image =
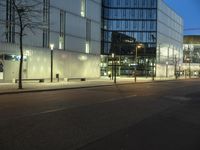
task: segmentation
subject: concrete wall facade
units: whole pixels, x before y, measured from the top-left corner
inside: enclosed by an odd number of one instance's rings
[[[100,73],[99,66],[99,55],[91,54],[79,53],[62,51],[60,50],[55,50],[53,53],[53,78],[56,78],[56,74],[60,74],[59,75],[61,79],[68,78],[98,78]],[[26,60],[24,61],[23,68],[23,78],[40,78],[47,79],[47,81],[50,77],[51,67],[51,55],[50,57],[51,52],[50,49],[43,49],[32,47],[24,47],[24,52]],[[19,61],[8,60],[4,59],[3,61],[4,67],[4,80],[7,81],[11,81],[14,79],[18,78],[19,65]],[[8,43],[3,44],[1,43],[0,49],[5,49],[5,51],[1,51],[1,54],[18,55],[19,57],[18,45],[12,44],[6,44]]]
[[[57,72],[60,76],[60,78],[75,78],[79,77],[92,78],[98,78],[100,75],[100,47],[101,35],[100,31],[101,21],[101,0],[66,0],[68,1],[60,0],[54,1],[50,0],[50,35],[49,44],[54,44],[53,57],[53,73],[54,79]],[[24,54],[27,59],[24,63],[23,70],[23,78],[41,78],[50,79],[50,52],[51,54],[50,48],[42,46],[43,36],[43,31],[35,28],[34,33],[27,30],[26,32],[27,36],[24,36],[23,40],[24,46]],[[14,43],[7,43],[5,35],[6,31],[5,16],[6,11],[5,7],[0,6],[0,12],[0,55],[12,55],[19,56],[19,38],[16,34]],[[10,81],[14,78],[18,78],[18,71],[19,61],[9,60],[2,58],[4,65],[3,80]],[[65,12],[65,48],[60,48],[59,44],[60,40],[60,13],[61,11]],[[87,29],[87,21],[91,22],[90,23],[89,30],[90,30],[89,41],[89,50],[87,50]],[[85,4],[85,8],[84,16],[81,12],[83,1]]]

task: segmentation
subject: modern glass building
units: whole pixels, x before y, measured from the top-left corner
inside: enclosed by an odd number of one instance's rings
[[[175,73],[175,68],[176,63],[180,63],[182,56],[183,30],[183,22],[181,17],[179,16],[162,1],[164,0],[103,0],[102,5],[102,41],[101,54],[102,52],[101,61],[101,75],[107,75],[108,72],[113,72],[113,65],[116,65],[117,69],[116,74],[122,76],[132,76],[133,73],[136,73],[141,76],[173,77]]]
[[[200,76],[200,36],[198,35],[186,35],[184,36],[183,53],[183,63],[180,67],[181,72],[182,76]]]
[[[200,36],[198,35],[186,35],[188,36],[184,36],[184,44],[183,48],[184,46],[183,53],[183,62],[186,63],[190,60],[191,63],[200,63]]]

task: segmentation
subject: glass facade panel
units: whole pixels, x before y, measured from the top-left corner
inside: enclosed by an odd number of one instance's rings
[[[157,44],[160,45],[161,49],[167,49],[167,51],[172,49],[173,52],[166,53],[162,50],[160,53],[160,57],[162,57],[162,59],[161,59],[157,57],[157,58],[162,61],[158,62],[161,63],[165,64],[167,62],[169,62],[169,64],[173,64],[174,62],[174,58],[177,57],[180,61],[182,55],[180,49],[182,49],[183,39],[183,28],[182,19],[161,0],[158,0],[158,25],[157,23],[158,31],[157,30],[158,34],[157,33],[158,39]]]
[[[81,0],[81,12],[80,12],[82,17],[85,17],[86,13],[86,0]]]
[[[183,54],[183,63],[189,63],[200,64],[200,36],[198,35],[188,35],[184,36]],[[200,68],[200,65],[199,66]]]
[[[102,70],[110,71],[111,58],[111,53],[115,53],[118,68],[117,75],[132,75],[133,70],[137,69],[138,73],[142,75],[150,75],[153,69],[152,68],[154,63],[148,63],[153,61],[156,56],[157,19],[157,0],[103,0],[103,9],[102,14],[103,18],[102,25],[102,55],[109,58],[103,60],[107,61],[107,68]],[[140,44],[144,45],[136,51],[136,46]],[[105,72],[102,72],[102,76],[106,74]],[[137,52],[137,58],[135,57]]]
[[[182,52],[183,36],[183,22],[181,17],[179,16],[169,7],[166,4],[163,0],[156,0],[158,1],[157,20],[157,60],[156,75],[162,77],[174,77],[178,74],[176,74],[177,70],[177,66],[181,64],[182,62],[183,50]]]

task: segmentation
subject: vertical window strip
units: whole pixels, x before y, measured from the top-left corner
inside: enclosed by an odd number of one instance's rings
[[[43,25],[44,23],[43,32],[43,47],[49,47],[50,33],[50,0],[43,0]]]
[[[80,12],[82,17],[85,17],[86,15],[86,0],[81,0],[81,12]]]
[[[6,41],[9,43],[15,43],[15,12],[14,8],[12,4],[12,1],[11,0],[7,0],[6,3]]]
[[[91,38],[91,20],[87,19],[86,22],[86,47],[85,52],[88,53],[90,52],[90,48]]]
[[[66,12],[62,10],[60,10],[60,30],[59,45],[59,49],[65,49],[65,32],[66,18]]]

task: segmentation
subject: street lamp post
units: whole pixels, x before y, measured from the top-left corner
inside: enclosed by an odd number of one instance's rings
[[[175,62],[174,66],[175,64],[174,68],[175,66],[174,71],[175,75],[174,73],[175,76],[175,80],[176,79],[178,78],[177,73],[177,59],[175,54]]]
[[[116,82],[116,69],[117,71],[116,64],[116,60],[114,61],[115,65],[114,63],[115,68],[114,66],[115,70],[113,71],[115,72],[114,81],[115,84]]]
[[[166,63],[166,79],[168,76],[168,60]]]
[[[189,78],[191,78],[191,70],[190,59],[189,60]]]
[[[114,83],[116,83],[116,64],[115,55],[116,54],[112,53],[112,72],[114,72],[114,78]],[[113,70],[113,60],[114,62],[114,71]]]
[[[51,54],[51,71],[50,75],[51,79],[51,82],[53,82],[53,54],[54,44],[50,44]]]
[[[138,49],[142,47],[142,45],[140,44],[136,44],[136,48],[135,57],[135,74],[134,72],[135,81],[136,83],[137,77],[137,61],[138,57],[137,59],[138,55],[137,52],[138,54]]]
[[[148,63],[148,59],[146,59],[145,64],[145,74],[147,79],[147,71],[148,67],[147,69],[148,65],[147,67]]]
[[[153,64],[152,70],[153,68],[152,73],[152,81],[154,81],[155,68],[155,59],[153,57],[153,61],[152,66]]]
[[[190,62],[190,58],[187,58],[187,59],[189,66],[188,71],[189,69],[189,78],[191,78],[191,71]]]
[[[179,79],[181,76],[180,70],[181,68],[181,64],[179,64]]]
[[[198,75],[200,79],[200,63],[199,65],[199,70]]]
[[[114,65],[113,60],[114,62],[114,54],[113,52],[111,58],[112,56],[112,81],[113,79],[114,70],[113,72],[114,69],[113,66]]]
[[[137,78],[136,80],[136,75],[137,67],[136,69],[137,65],[137,44],[136,46],[135,59],[135,66],[134,71],[135,69],[134,74],[134,78],[136,83]]]

